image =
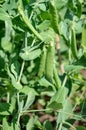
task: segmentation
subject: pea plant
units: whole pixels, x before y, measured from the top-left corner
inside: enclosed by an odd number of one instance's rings
[[[3,130],[86,130],[86,67],[86,0],[0,0],[0,129]]]

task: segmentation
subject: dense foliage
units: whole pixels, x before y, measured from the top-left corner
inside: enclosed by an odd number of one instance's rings
[[[0,0],[0,129],[7,130],[67,130],[71,128],[73,130],[86,130],[85,125],[84,127],[83,122],[86,122],[86,59],[86,0]],[[77,126],[74,122],[78,122]]]

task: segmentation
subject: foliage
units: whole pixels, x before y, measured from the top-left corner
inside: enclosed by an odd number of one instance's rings
[[[0,0],[0,55],[0,124],[1,130],[24,130],[22,129],[31,130],[52,130],[56,129],[61,130],[66,130],[70,128],[77,130],[85,130],[86,128],[84,126],[80,126],[74,127],[74,121],[85,120],[86,116],[86,110],[85,112],[86,104],[85,100],[86,86],[86,77],[83,77],[82,70],[86,70],[86,0]],[[54,124],[50,120],[46,120],[42,123],[39,116],[40,112],[49,115],[56,117]],[[80,111],[76,111],[77,106],[79,107]],[[42,108],[35,107],[40,104]],[[61,66],[64,64],[64,67]]]

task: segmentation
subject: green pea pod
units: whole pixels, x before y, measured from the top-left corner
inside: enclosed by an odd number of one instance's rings
[[[53,72],[54,64],[54,60],[55,54],[54,56],[55,52],[55,43],[54,42],[50,42],[49,46],[47,50],[46,62],[45,67],[45,77],[46,77],[48,81],[52,82],[53,80]]]
[[[45,66],[46,58],[47,50],[45,46],[44,45],[43,51],[41,55],[40,63],[39,67],[38,76],[39,77],[41,78],[45,72]]]
[[[55,1],[53,0],[49,2],[49,8],[50,14],[51,18],[50,16],[51,20],[51,24],[53,28],[56,33],[59,33],[58,24],[59,17],[58,14],[55,3]]]
[[[86,57],[86,22],[85,20],[82,30],[82,43],[81,44],[83,48],[84,54]]]
[[[77,55],[77,50],[76,37],[75,31],[72,27],[71,32],[71,49],[73,57],[76,59],[78,58]]]
[[[54,72],[53,70],[54,76],[54,80],[57,88],[61,87],[61,82],[59,77],[57,73],[56,67],[54,65]]]
[[[23,20],[27,26],[37,37],[39,39],[42,41],[43,41],[43,38],[41,36],[35,29],[32,25],[28,18],[26,17],[22,8],[20,4],[18,7],[19,14],[23,17],[22,18]]]

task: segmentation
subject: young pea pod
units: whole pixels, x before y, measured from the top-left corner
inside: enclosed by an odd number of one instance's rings
[[[85,20],[82,30],[82,43],[81,44],[83,48],[84,54],[86,57],[86,20]]]
[[[53,74],[54,64],[55,50],[55,43],[54,42],[50,42],[49,46],[47,50],[46,62],[45,67],[45,77],[46,77],[48,81],[52,82],[53,80]]]
[[[36,35],[39,40],[43,41],[43,38],[41,36],[32,25],[28,18],[26,17],[22,8],[20,4],[19,3],[18,10],[20,15],[21,15],[24,22],[28,28],[29,29]]]
[[[77,55],[77,49],[76,36],[74,28],[72,28],[71,31],[71,49],[73,57],[76,59],[78,58]]]
[[[45,46],[44,45],[43,51],[41,55],[40,63],[39,67],[38,76],[39,77],[41,78],[45,72],[45,66],[46,58],[47,50]]]
[[[54,0],[50,0],[49,5],[49,10],[50,14],[51,22],[52,27],[56,33],[59,33],[58,24],[59,16],[56,8],[55,1]]]
[[[55,84],[57,88],[61,87],[61,82],[59,77],[55,66],[54,67],[54,72],[53,70],[54,76],[54,78]]]

